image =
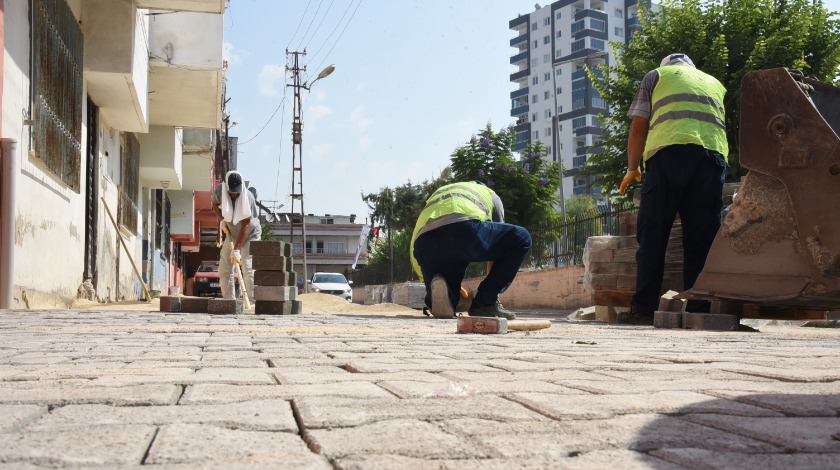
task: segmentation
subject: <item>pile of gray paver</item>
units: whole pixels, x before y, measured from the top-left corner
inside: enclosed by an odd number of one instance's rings
[[[297,275],[293,269],[293,259],[291,255],[291,245],[281,241],[251,241],[250,246],[254,271],[254,303],[255,315],[287,315],[302,313],[302,303],[298,300]],[[239,299],[229,299],[183,296],[163,296],[160,300],[160,312],[167,312],[223,314],[235,315],[243,313],[243,301]]]

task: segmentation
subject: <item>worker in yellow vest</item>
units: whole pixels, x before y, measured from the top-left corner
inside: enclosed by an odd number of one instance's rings
[[[425,303],[435,318],[452,318],[460,296],[461,283],[470,262],[493,262],[486,277],[480,284],[469,310],[469,316],[500,317],[514,320],[515,314],[503,308],[497,298],[512,282],[531,247],[531,235],[522,227],[504,223],[504,210],[502,202],[495,192],[480,182],[458,182],[441,187],[428,198],[415,226],[410,247],[412,266],[426,285]]]
[[[642,181],[640,164],[643,158],[646,173],[641,189],[637,235],[639,247],[636,255],[637,267],[636,287],[630,312],[618,316],[619,323],[636,324],[653,324],[653,312],[658,308],[664,271],[665,253],[675,216],[679,213],[682,225],[684,256],[683,281],[686,290],[691,288],[702,270],[709,250],[721,223],[722,194],[728,151],[723,103],[726,90],[717,79],[697,69],[687,54],[675,53],[665,57],[658,68],[648,73],[643,79],[628,113],[632,120],[628,143],[628,169],[618,191],[623,195],[631,180]],[[689,301],[687,311],[700,313],[709,311],[709,302]]]

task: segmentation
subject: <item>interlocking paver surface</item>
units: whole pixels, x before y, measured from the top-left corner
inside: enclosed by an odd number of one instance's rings
[[[158,468],[465,469],[566,468],[573,469],[840,468],[840,367],[836,366],[840,330],[767,326],[758,333],[669,330],[568,321],[562,316],[552,317],[551,329],[498,335],[458,335],[454,320],[363,314],[275,316],[190,314],[134,311],[4,311],[0,320],[0,468],[84,467],[89,468]]]

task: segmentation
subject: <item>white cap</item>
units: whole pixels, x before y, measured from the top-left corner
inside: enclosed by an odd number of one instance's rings
[[[660,66],[675,65],[688,65],[693,67],[695,66],[693,62],[689,57],[689,56],[683,53],[672,53],[661,60]]]

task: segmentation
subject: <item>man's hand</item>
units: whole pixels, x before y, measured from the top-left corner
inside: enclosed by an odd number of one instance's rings
[[[231,264],[237,264],[241,266],[241,254],[240,250],[233,250],[231,253]]]
[[[640,169],[630,170],[629,167],[620,185],[619,192],[621,195],[625,194],[626,189],[631,180],[635,179],[636,181],[641,182],[642,174]]]

